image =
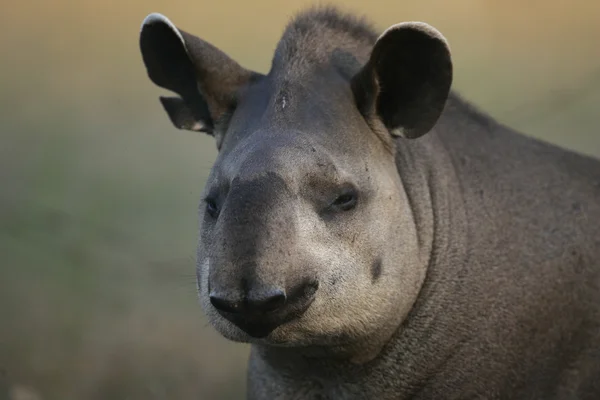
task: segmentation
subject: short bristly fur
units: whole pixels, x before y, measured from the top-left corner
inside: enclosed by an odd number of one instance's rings
[[[328,7],[306,10],[291,21],[277,47],[268,75],[247,70],[208,43],[175,27],[167,18],[155,13],[143,22],[139,44],[151,81],[178,94],[161,100],[170,119],[179,129],[200,130],[215,136],[219,153],[203,193],[197,275],[200,301],[213,326],[228,339],[252,343],[248,380],[248,399],[599,399],[600,389],[600,162],[515,132],[498,123],[451,92],[452,66],[449,47],[441,33],[423,22],[399,23],[378,35],[366,21]]]
[[[357,57],[359,61],[366,62],[371,48],[378,36],[366,20],[349,15],[343,15],[333,8],[325,8],[302,13],[295,17],[285,30],[276,48],[272,66],[272,72],[280,74],[308,72],[307,69],[313,68],[328,61],[334,53],[342,51]]]

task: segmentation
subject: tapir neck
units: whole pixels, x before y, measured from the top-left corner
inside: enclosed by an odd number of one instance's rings
[[[403,140],[398,143],[396,163],[418,228],[420,259],[427,271],[424,284],[408,317],[391,337],[381,338],[387,343],[365,344],[376,348],[380,351],[375,358],[362,364],[350,361],[352,356],[347,349],[332,349],[331,353],[323,352],[327,357],[319,356],[319,349],[296,349],[253,346],[250,371],[255,374],[268,369],[270,382],[265,382],[258,376],[252,376],[248,383],[261,381],[261,385],[271,386],[274,393],[291,390],[296,386],[299,393],[305,393],[307,397],[320,395],[324,398],[370,398],[378,393],[361,393],[359,387],[373,387],[373,385],[360,385],[360,381],[393,373],[398,384],[392,391],[398,395],[404,393],[406,398],[431,375],[431,370],[445,361],[462,339],[460,335],[441,342],[445,327],[437,323],[440,315],[447,314],[450,300],[458,293],[460,280],[455,278],[462,274],[466,257],[465,244],[467,229],[464,204],[461,194],[459,181],[455,175],[452,158],[446,149],[439,133],[435,128],[429,135],[417,140]],[[273,380],[273,376],[279,376],[281,381]]]

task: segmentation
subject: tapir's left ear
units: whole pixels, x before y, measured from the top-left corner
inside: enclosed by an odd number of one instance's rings
[[[161,102],[173,124],[178,128],[205,132],[212,134],[216,122],[235,106],[237,93],[239,89],[259,74],[242,67],[223,52],[207,42],[178,28],[166,17],[156,12],[147,16],[142,23],[140,35],[140,50],[149,77],[156,85],[172,91],[179,95],[178,97],[161,97]]]
[[[407,22],[392,26],[381,35],[375,44],[368,62],[352,79],[352,88],[358,108],[366,118],[378,117],[388,129],[393,136],[416,138],[431,130],[439,118],[445,106],[452,82],[452,63],[449,47],[443,35],[428,24],[417,22]]]

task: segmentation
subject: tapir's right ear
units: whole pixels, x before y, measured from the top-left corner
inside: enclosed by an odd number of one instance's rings
[[[437,122],[445,106],[452,82],[452,61],[449,47],[446,40],[441,33],[428,24],[420,22],[406,22],[392,26],[381,35],[374,46],[369,60],[352,79],[352,88],[358,108],[366,118],[379,118],[393,137],[417,138],[427,133]]]
[[[160,97],[161,102],[172,122],[177,128],[205,132],[212,135],[215,124],[223,115],[234,107],[238,90],[259,74],[245,69],[217,48],[197,37],[180,30],[166,17],[157,13],[152,13],[145,18],[141,26],[140,45],[142,56],[149,77],[156,85],[177,93],[179,97]]]

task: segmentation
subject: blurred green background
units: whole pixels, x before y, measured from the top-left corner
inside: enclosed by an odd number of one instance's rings
[[[201,134],[174,130],[157,99],[163,92],[148,80],[138,48],[138,30],[145,15],[155,11],[165,14],[179,27],[212,42],[247,67],[266,73],[277,40],[290,17],[310,0],[218,1],[100,1],[35,1],[5,3],[0,14],[0,345],[0,400],[81,399],[243,399],[247,346],[226,342],[205,321],[195,295],[194,262],[199,194],[216,153],[213,140]],[[600,155],[600,138],[597,119],[600,100],[600,3],[588,0],[540,1],[437,0],[369,1],[349,0],[336,2],[348,10],[368,15],[380,30],[400,21],[423,20],[439,28],[450,41],[455,63],[455,89],[500,120],[533,135],[588,154]]]

